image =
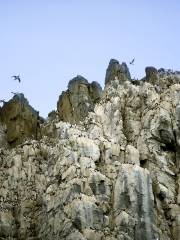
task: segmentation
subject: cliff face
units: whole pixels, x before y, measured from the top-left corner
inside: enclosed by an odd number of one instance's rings
[[[180,77],[179,72],[166,71],[162,69],[158,70],[152,67],[146,68],[146,76],[142,81],[136,82],[131,80],[127,66],[113,60],[108,67],[106,77],[106,85],[102,95],[97,91],[98,98],[91,97],[95,95],[89,90],[91,85],[86,82],[70,82],[67,92],[63,93],[59,100],[58,107],[58,114],[40,126],[42,138],[38,140],[29,139],[13,148],[7,148],[6,140],[7,136],[4,125],[0,125],[0,141],[1,145],[0,154],[0,239],[46,239],[81,240],[178,240],[180,235],[180,176],[179,172],[180,160]],[[65,103],[65,99],[71,99],[71,105]],[[76,114],[72,114],[72,109],[76,112]],[[98,102],[92,100],[97,98]],[[70,90],[75,88],[75,92]]]

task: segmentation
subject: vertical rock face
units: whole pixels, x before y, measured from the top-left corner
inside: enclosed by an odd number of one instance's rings
[[[0,113],[1,121],[6,125],[7,131],[7,139],[8,143],[12,146],[14,146],[22,142],[25,138],[34,136],[35,138],[37,134],[37,125],[38,115],[36,111],[30,106],[28,102],[25,98],[23,94],[16,94],[9,102],[5,103],[3,107],[1,108]]]
[[[7,145],[7,137],[6,130],[6,126],[0,122],[0,146],[2,147],[6,147]]]
[[[68,90],[61,95],[58,104],[58,111],[61,121],[56,116],[56,112],[52,112],[48,121],[41,125],[42,138],[39,140],[29,139],[11,149],[6,148],[6,134],[11,128],[8,120],[5,126],[0,124],[0,139],[3,143],[0,147],[0,239],[23,240],[27,239],[102,240],[179,240],[180,230],[180,130],[180,74],[164,70],[146,69],[146,78],[138,84],[130,81],[126,70],[121,71],[119,63],[115,60],[111,60],[107,75],[105,88],[101,95],[101,89],[97,83],[89,84],[86,79],[79,76],[71,81],[68,86]],[[10,119],[19,119],[19,99],[16,108],[12,99],[12,107],[17,113],[12,115],[6,110]],[[29,108],[25,111],[32,113]]]
[[[59,115],[60,120],[69,122],[74,123],[76,123],[82,120],[87,116],[89,111],[93,111],[95,103],[97,103],[100,99],[102,92],[102,90],[100,86],[97,82],[92,82],[90,85],[86,79],[79,75],[78,76],[74,78],[69,82],[68,86],[68,90],[60,95],[59,100],[57,104],[57,108]]]
[[[115,224],[119,230],[120,235],[124,235],[133,239],[138,239],[151,240],[156,238],[153,228],[153,224],[155,224],[154,214],[153,210],[154,202],[154,198],[152,190],[152,185],[150,175],[148,171],[140,167],[129,164],[123,164],[120,169],[117,179],[115,183],[114,194],[114,206],[115,220]]]
[[[114,59],[111,59],[109,63],[109,65],[106,71],[105,82],[105,84],[109,83],[113,80],[117,79],[121,81],[122,82],[123,82],[129,79],[130,80],[131,78],[129,70],[126,64],[126,63],[123,62],[122,64],[118,63],[120,62]]]

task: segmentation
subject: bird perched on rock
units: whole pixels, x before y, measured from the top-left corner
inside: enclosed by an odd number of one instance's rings
[[[133,60],[129,62],[130,65],[134,65],[135,58],[133,58]]]
[[[18,95],[20,93],[16,92],[10,92],[14,95]]]
[[[15,79],[14,80],[20,81],[18,82],[20,83],[21,82],[20,75],[15,75],[11,77]]]
[[[22,96],[22,94],[18,92],[11,92],[14,96],[18,96],[20,99]]]

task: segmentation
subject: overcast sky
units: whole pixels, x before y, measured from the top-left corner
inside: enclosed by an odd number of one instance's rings
[[[68,81],[78,74],[82,75],[90,81],[98,81],[103,87],[105,74],[110,58],[116,58],[121,62],[126,60],[127,63],[135,57],[135,65],[130,67],[131,76],[140,78],[144,76],[144,70],[146,66],[151,65],[158,68],[162,67],[180,71],[180,0],[133,0],[0,0],[0,99],[9,100],[12,96],[11,91],[16,92],[23,92],[33,107],[40,112],[42,116],[46,117],[51,110],[55,109],[58,98],[62,91],[67,89]],[[21,84],[12,80],[11,75],[20,74],[22,80]]]

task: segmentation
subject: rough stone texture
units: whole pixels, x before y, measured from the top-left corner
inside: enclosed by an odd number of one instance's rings
[[[146,67],[145,71],[146,73],[146,81],[150,82],[152,84],[158,84],[158,72],[156,68],[154,67]]]
[[[117,79],[121,81],[122,82],[126,81],[128,79],[130,80],[131,78],[129,70],[125,62],[121,63],[123,64],[118,63],[120,62],[114,59],[111,59],[109,63],[109,65],[106,71],[105,82],[105,84],[109,83],[113,80]]]
[[[69,122],[73,123],[77,123],[82,120],[87,116],[89,111],[93,111],[95,103],[96,103],[100,100],[102,92],[102,90],[100,86],[97,82],[92,82],[90,85],[86,79],[79,75],[76,75],[78,76],[74,78],[69,82],[68,86],[68,90],[60,95],[59,100],[57,104],[57,109],[59,114],[59,118],[60,120]]]
[[[118,229],[121,234],[127,235],[132,238],[139,239],[149,240],[154,239],[157,237],[153,229],[153,224],[155,224],[154,214],[153,212],[154,198],[152,190],[152,185],[149,172],[145,169],[138,166],[134,166],[131,164],[122,164],[117,179],[115,183],[114,192],[114,207],[113,205],[114,213],[114,217],[115,225]]]
[[[1,145],[0,154],[0,239],[24,239],[96,240],[178,240],[180,235],[180,151],[180,74],[160,71],[158,75],[158,82],[148,81],[140,81],[139,86],[128,80],[123,82],[116,79],[106,84],[101,100],[95,106],[93,111],[89,111],[86,119],[78,124],[74,124],[64,121],[60,121],[57,117],[49,118],[47,122],[41,125],[42,138],[38,140],[29,139],[12,149],[7,149],[5,145]],[[0,139],[5,139],[3,130]],[[83,83],[83,89],[88,85]]]
[[[6,126],[0,122],[0,147],[7,147],[8,144],[7,141]]]
[[[20,143],[26,138],[33,136],[31,135],[37,136],[38,118],[38,113],[30,106],[28,102],[25,98],[23,94],[16,94],[11,100],[4,104],[2,108],[0,110],[0,118],[2,122],[6,125],[7,133],[7,139],[8,143],[12,146],[14,146]]]

